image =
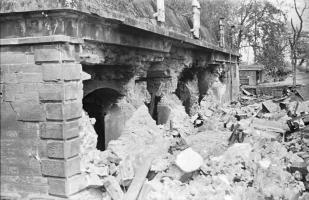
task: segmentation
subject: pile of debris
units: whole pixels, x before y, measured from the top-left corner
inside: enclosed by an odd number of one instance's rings
[[[111,199],[140,200],[157,200],[218,199],[233,200],[248,199],[252,200],[265,199],[275,199],[304,200],[309,199],[309,101],[295,102],[291,96],[279,99],[254,100],[250,97],[250,103],[237,102],[229,105],[221,105],[214,104],[201,106],[200,112],[190,118],[186,115],[183,107],[176,105],[171,105],[171,116],[169,122],[165,125],[157,125],[148,112],[147,106],[138,107],[130,119],[126,124],[124,133],[120,138],[109,143],[107,150],[99,151],[95,148],[96,134],[91,125],[91,119],[84,114],[82,135],[83,139],[82,152],[83,173],[87,174],[89,189],[84,191],[78,199],[94,199],[107,200]],[[167,103],[171,99],[164,99]]]

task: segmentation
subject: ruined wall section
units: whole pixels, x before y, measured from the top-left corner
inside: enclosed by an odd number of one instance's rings
[[[1,46],[1,119],[1,195],[13,193],[23,195],[30,193],[41,196],[49,194],[61,196],[67,196],[81,189],[84,179],[80,176],[79,139],[79,121],[82,111],[81,101],[82,97],[81,70],[81,65],[76,63],[75,50],[76,45],[67,43],[36,44],[37,41],[32,41],[32,44],[24,45],[13,45]],[[23,199],[27,199],[27,196],[19,196]]]
[[[186,68],[192,67],[193,61],[193,54],[191,50],[181,49],[183,48],[177,48],[173,47],[168,55],[164,59],[162,62],[154,63],[149,69],[147,73],[147,86],[148,90],[151,94],[155,94],[156,96],[160,96],[166,94],[175,92],[177,88],[178,80],[182,71]]]
[[[149,95],[147,89],[147,83],[146,79],[148,70],[155,63],[159,63],[164,60],[167,53],[136,48],[132,48],[114,45],[86,42],[83,45],[83,52],[81,57],[86,56],[96,58],[95,60],[83,59],[82,57],[83,70],[91,75],[91,79],[84,82],[84,96],[96,89],[105,87],[113,89],[117,91],[127,98],[128,101],[133,104],[140,104],[149,101]]]
[[[230,102],[234,96],[237,97],[238,87],[237,74],[237,64],[230,62],[224,57],[220,59],[215,59],[212,52],[204,52],[172,46],[171,50],[168,56],[165,57],[163,61],[153,64],[149,69],[147,76],[147,87],[153,101],[154,96],[159,96],[161,97],[176,94],[185,108],[187,114],[191,116],[199,112],[201,108],[200,105],[201,100],[212,102],[215,105]],[[160,104],[159,104],[159,106],[165,106]]]
[[[46,11],[40,12],[13,14],[7,14],[1,18],[1,102],[1,163],[5,163],[1,170],[1,194],[7,194],[12,193],[21,195],[20,199],[27,199],[27,193],[36,193],[40,196],[49,194],[56,196],[68,197],[86,187],[87,182],[80,170],[80,141],[79,130],[82,107],[83,89],[86,95],[93,91],[104,87],[114,89],[125,97],[116,102],[119,109],[112,110],[111,115],[105,119],[111,122],[117,121],[118,116],[126,116],[117,123],[111,126],[109,133],[113,134],[113,126],[124,125],[126,120],[145,103],[152,103],[155,96],[163,96],[156,109],[166,118],[164,123],[174,121],[190,123],[182,103],[175,94],[182,73],[185,69],[206,66],[202,57],[208,57],[211,53],[208,46],[200,41],[194,41],[181,35],[152,26],[134,28],[127,24],[120,25],[118,20],[108,18],[104,19],[97,16],[91,16],[74,11]],[[195,95],[198,87],[195,81],[187,81],[189,96]],[[91,75],[91,79],[82,83],[82,68]],[[187,126],[184,131],[178,132],[190,133],[189,125],[183,124],[173,124],[173,128]],[[192,49],[199,49],[203,47],[204,52],[197,53]],[[169,108],[171,114],[164,115]],[[98,67],[100,71],[95,71],[93,67]],[[147,108],[143,105],[143,113]]]

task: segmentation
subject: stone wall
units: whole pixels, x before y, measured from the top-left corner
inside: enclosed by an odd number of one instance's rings
[[[1,195],[18,191],[20,195],[29,193],[48,194],[66,196],[79,190],[81,177],[79,175],[79,120],[81,113],[82,86],[81,81],[81,65],[75,62],[75,45],[62,43],[38,44],[33,40],[33,44],[25,45],[1,46],[1,57],[0,61],[1,67],[1,157]],[[21,197],[26,200],[26,195]]]
[[[107,125],[105,130],[108,140],[115,139],[122,134],[122,128],[126,121],[131,118],[133,111],[144,104],[149,105],[150,113],[157,105],[157,111],[161,109],[164,113],[159,115],[160,123],[168,123],[169,106],[172,112],[182,110],[178,116],[175,112],[171,118],[181,118],[190,123],[182,105],[188,97],[191,102],[188,107],[188,113],[193,114],[196,110],[197,98],[201,93],[198,88],[199,79],[186,80],[182,82],[187,87],[180,96],[186,96],[181,102],[175,94],[181,80],[181,74],[188,69],[204,69],[209,67],[210,63],[220,63],[229,62],[227,54],[212,50],[202,42],[194,41],[183,36],[157,29],[153,29],[154,33],[122,24],[118,21],[91,16],[74,11],[51,11],[47,14],[40,12],[16,14],[6,14],[1,20],[1,43],[0,48],[1,84],[1,196],[6,197],[14,196],[18,199],[56,199],[56,197],[69,197],[88,186],[80,167],[80,136],[82,109],[82,101],[84,97],[99,89],[107,88],[117,92],[122,97],[109,104],[113,106],[108,109],[104,121]],[[226,84],[228,88],[236,87],[236,82],[232,81],[236,69],[226,66],[230,71]],[[155,97],[164,97],[162,101],[156,105],[154,101]],[[89,74],[91,78],[83,81],[83,76],[85,72]],[[238,91],[231,88],[232,92]],[[107,94],[104,98],[110,98]],[[163,32],[159,35],[158,30]]]

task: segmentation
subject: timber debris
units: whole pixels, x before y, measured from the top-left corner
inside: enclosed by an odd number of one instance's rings
[[[93,194],[93,199],[108,200],[112,199],[137,200],[148,200],[227,199],[231,200],[246,199],[254,200],[263,199],[293,199],[308,200],[309,192],[309,101],[297,100],[290,95],[279,99],[262,99],[245,92],[238,102],[227,105],[221,105],[203,102],[200,111],[190,119],[179,105],[172,107],[170,121],[164,125],[158,125],[150,116],[146,105],[137,108],[126,126],[125,133],[117,140],[110,142],[106,151],[99,151],[95,149],[96,135],[91,125],[91,120],[84,112],[83,121],[83,172],[88,175],[89,187]],[[166,103],[173,100],[169,97],[165,97]],[[98,190],[102,195],[98,198]]]

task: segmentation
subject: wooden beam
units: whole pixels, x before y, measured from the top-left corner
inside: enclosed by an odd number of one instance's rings
[[[137,199],[141,189],[143,185],[149,170],[150,169],[153,158],[152,156],[147,156],[142,159],[142,161],[138,167],[136,167],[135,176],[127,192],[128,193],[125,193],[123,200],[135,200]]]

